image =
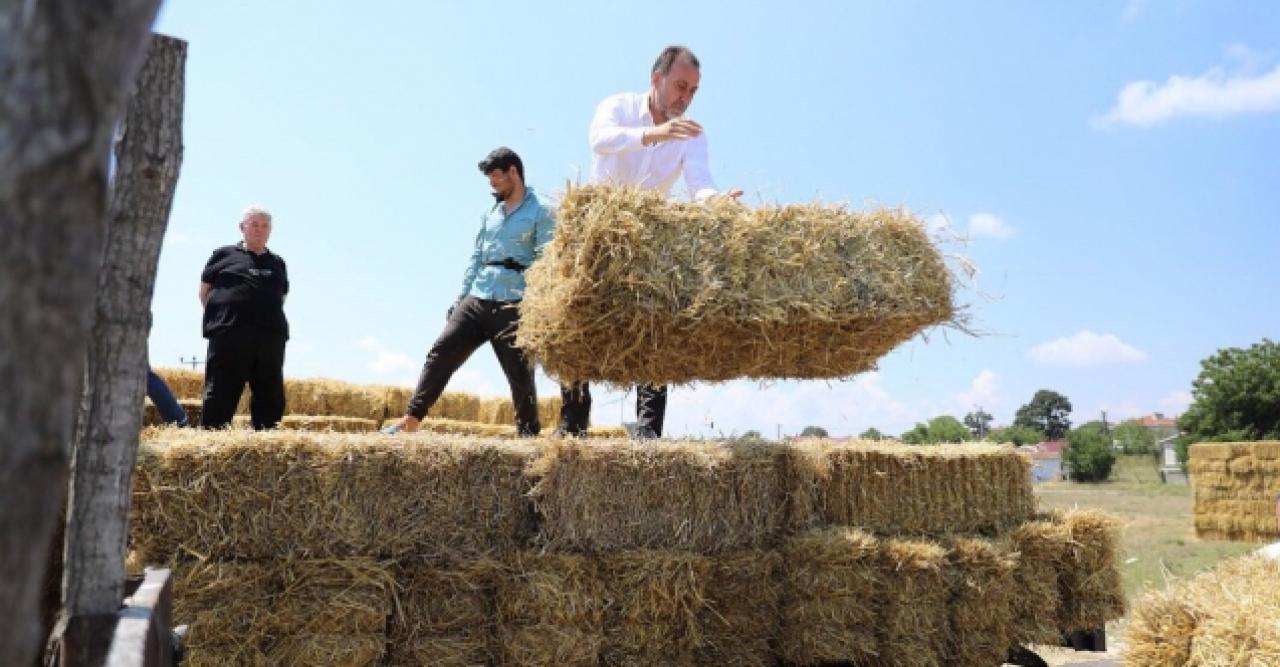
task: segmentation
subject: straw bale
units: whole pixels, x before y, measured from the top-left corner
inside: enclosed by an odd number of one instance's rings
[[[469,393],[445,391],[428,411],[428,417],[470,422],[479,422],[482,399]],[[386,404],[386,413],[388,418],[398,418],[407,414],[408,404],[414,393],[414,388],[389,386],[382,386],[381,388]]]
[[[1017,565],[1013,572],[1016,593],[1012,605],[1014,622],[1013,639],[1017,644],[1056,643],[1062,634],[1058,624],[1062,603],[1058,577],[1059,568],[1070,558],[1070,533],[1067,526],[1053,517],[1044,517],[1016,527],[1008,537],[1010,552],[1017,554]]]
[[[645,550],[636,550],[604,554],[597,557],[606,597],[610,602],[606,609],[601,661],[608,665],[643,667],[654,665],[686,665],[692,662],[695,649],[703,643],[699,618],[705,605],[705,590],[710,564],[708,557],[688,552]]]
[[[497,583],[495,600],[497,633],[499,647],[498,664],[506,666],[541,665],[561,665],[567,667],[593,667],[598,664],[604,641],[604,615],[606,595],[597,560],[587,556],[563,553],[523,551],[509,557]]]
[[[190,630],[185,642],[193,657],[207,652],[211,655],[237,654],[271,656],[277,651],[301,651],[307,637],[351,637],[354,645],[374,635],[385,641],[386,620],[392,609],[395,585],[388,565],[367,559],[346,560],[287,560],[266,562],[178,561],[173,564],[174,624],[189,624]],[[350,662],[338,661],[324,664],[368,664],[357,659],[363,652],[355,652]],[[282,641],[293,637],[293,648],[281,647]],[[267,664],[284,664],[277,660],[267,660]],[[381,657],[380,646],[374,660]]]
[[[956,538],[947,542],[947,575],[949,594],[949,629],[945,664],[983,666],[1001,664],[1013,642],[1013,624],[1014,570],[1017,564],[1016,558],[993,541],[973,538]]]
[[[390,636],[392,663],[407,665],[431,664],[462,665],[485,665],[491,658],[493,651],[493,596],[499,569],[498,561],[483,559],[448,562],[412,559],[400,563],[395,570],[401,589],[399,612],[392,619]]]
[[[163,562],[177,554],[222,559],[316,558],[362,556],[477,557],[513,550],[526,544],[533,535],[532,508],[524,494],[530,489],[523,470],[537,450],[527,442],[469,439],[428,433],[399,436],[324,434],[295,431],[254,432],[169,429],[141,446],[134,487],[131,533],[134,545],[148,562]]]
[[[1033,514],[1035,501],[1030,481],[1029,460],[1010,446],[977,444],[914,446],[866,441],[835,442],[824,440],[807,440],[790,445],[793,451],[788,482],[793,530],[825,525],[857,526],[873,532],[894,534],[993,533],[1022,523]]]
[[[712,557],[705,589],[705,604],[698,619],[702,630],[702,644],[695,649],[695,663],[703,665],[733,665],[741,667],[771,667],[776,664],[773,645],[780,628],[779,606],[782,599],[781,554],[773,550],[744,550]]]
[[[1064,631],[1087,630],[1104,627],[1107,622],[1122,617],[1127,609],[1119,572],[1120,522],[1118,518],[1100,511],[1080,509],[1064,512],[1061,519],[1070,536],[1070,559],[1059,572],[1059,582],[1063,592],[1059,627]]]
[[[712,442],[650,442],[616,441],[583,442],[576,439],[548,440],[541,457],[530,466],[530,475],[537,480],[530,494],[542,519],[540,539],[552,550],[605,551],[628,549],[673,549],[710,553],[767,546],[776,542],[783,525],[784,511],[780,448],[774,445]]]
[[[1164,664],[1177,665],[1280,665],[1280,624],[1275,613],[1280,606],[1280,562],[1250,556],[1227,561],[1189,580],[1175,583],[1167,590],[1151,594],[1136,602],[1128,632],[1126,662],[1131,666]]]
[[[1250,451],[1254,457],[1261,460],[1274,461],[1280,458],[1280,441],[1262,441],[1251,443]]]
[[[200,401],[203,397],[204,372],[180,368],[153,368],[152,370],[166,383],[174,397],[180,400],[184,399]]]
[[[500,424],[509,425],[514,424],[515,420],[514,406],[510,398],[490,398],[481,400],[479,421],[490,424]],[[562,401],[559,396],[542,397],[538,401],[538,410],[539,420],[544,429],[549,429],[558,423]]]
[[[879,658],[876,628],[878,617],[877,610],[883,606],[889,583],[880,562],[880,547],[877,539],[869,533],[857,529],[841,528],[810,533],[787,540],[783,547],[782,581],[783,587],[778,648],[781,657],[788,663],[802,664],[847,661],[857,664],[873,664]]]
[[[361,635],[307,635],[282,638],[266,655],[268,664],[283,667],[316,667],[320,666],[371,667],[382,664],[386,646],[386,636],[382,634]]]
[[[881,543],[881,557],[888,584],[878,625],[880,630],[879,640],[881,664],[903,667],[937,667],[943,664],[948,630],[948,605],[949,591],[945,583],[946,549],[935,543],[915,540],[889,539]]]
[[[331,416],[285,415],[277,427],[282,430],[292,430],[341,433],[360,433],[376,431],[380,422],[370,419],[355,417]],[[251,428],[251,418],[244,415],[237,415],[233,418],[232,427],[238,429],[244,429]]]
[[[868,370],[888,351],[927,327],[953,321],[952,278],[941,257],[930,242],[920,221],[904,211],[885,209],[856,214],[838,206],[798,205],[752,210],[726,199],[691,205],[668,201],[662,193],[605,186],[571,187],[560,204],[556,238],[541,259],[527,271],[528,287],[522,303],[518,344],[540,360],[549,374],[563,381],[592,380],[620,385],[688,383],[697,380],[719,381],[741,377],[839,378]]]

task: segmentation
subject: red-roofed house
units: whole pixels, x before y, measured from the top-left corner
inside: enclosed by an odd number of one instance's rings
[[[1062,474],[1062,453],[1065,446],[1065,440],[1051,440],[1032,445],[1025,445],[1017,449],[1032,458],[1032,477],[1034,481],[1044,481],[1060,479]]]

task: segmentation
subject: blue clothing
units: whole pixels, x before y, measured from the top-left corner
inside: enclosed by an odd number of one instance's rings
[[[499,263],[508,258],[527,267],[540,256],[543,248],[552,239],[555,222],[549,210],[539,202],[532,188],[526,187],[524,200],[508,214],[502,201],[495,204],[482,218],[482,225],[476,239],[459,298],[470,296],[481,299],[499,301],[519,301],[523,296],[526,284],[523,271],[490,264]]]
[[[185,412],[174,396],[165,381],[148,368],[146,393],[156,407],[163,423],[184,426],[188,426],[188,418]]]

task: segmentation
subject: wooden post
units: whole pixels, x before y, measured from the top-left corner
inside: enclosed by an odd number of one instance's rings
[[[67,459],[89,331],[105,226],[108,148],[121,105],[140,62],[146,38],[160,0],[42,0],[38,2],[0,1],[0,231],[0,388],[0,556],[0,655],[5,663],[24,667],[35,659],[40,641],[39,589],[47,566],[47,547],[67,481]]]
[[[106,245],[98,278],[95,319],[87,357],[85,409],[73,455],[63,584],[64,610],[75,627],[76,619],[114,615],[123,596],[127,530],[132,481],[142,417],[140,409],[145,391],[151,301],[161,244],[168,220],[183,154],[182,129],[186,42],[169,37],[154,35],[119,130]],[[87,653],[71,656],[68,665],[100,665],[102,642],[93,637],[82,644]]]

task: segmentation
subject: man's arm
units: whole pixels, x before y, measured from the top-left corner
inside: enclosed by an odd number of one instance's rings
[[[545,206],[541,206],[540,216],[535,223],[535,235],[533,253],[533,260],[537,260],[542,254],[545,247],[554,237],[555,220],[550,210]]]
[[[475,239],[473,250],[469,260],[468,266],[464,274],[462,289],[457,298],[462,299],[469,293],[475,278],[481,268],[482,254],[481,248],[484,231],[484,223],[482,217],[482,225]]]
[[[644,148],[643,140],[645,128],[626,124],[626,114],[623,105],[623,96],[614,96],[605,99],[597,107],[589,129],[589,144],[593,152],[599,154],[609,154],[635,151]]]
[[[200,285],[198,295],[202,307],[206,307],[212,285],[209,283],[201,281]]]

